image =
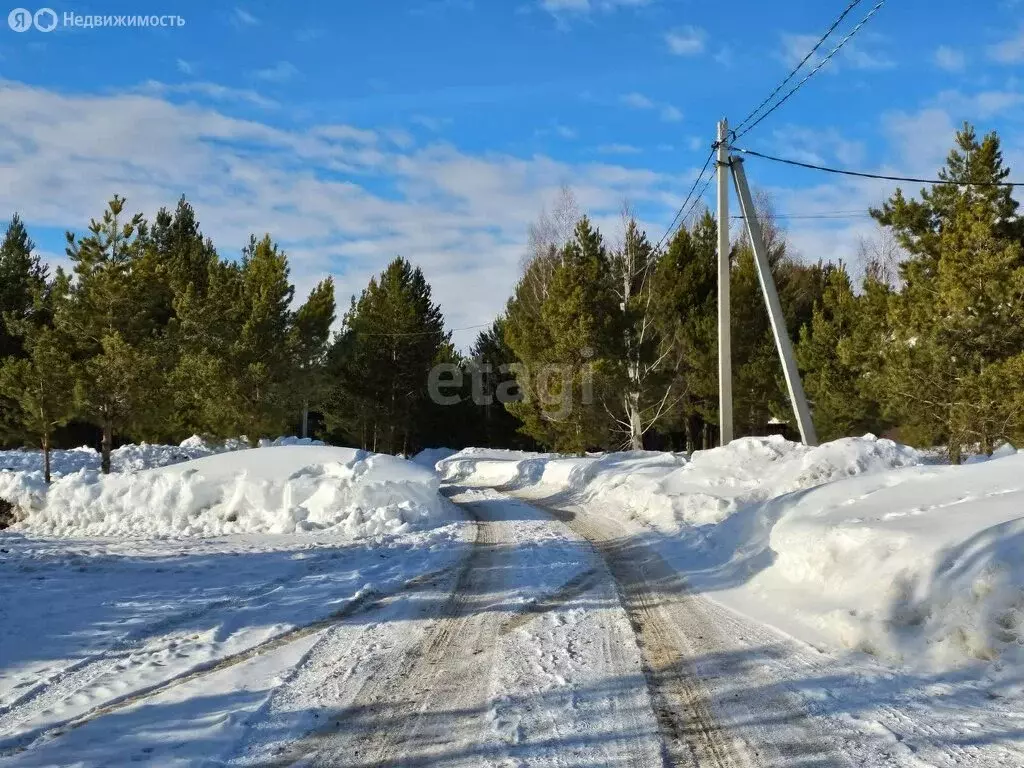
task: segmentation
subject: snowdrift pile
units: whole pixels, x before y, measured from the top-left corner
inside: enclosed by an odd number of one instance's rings
[[[418,465],[433,470],[438,461],[448,458],[458,452],[454,449],[441,447],[435,448],[427,448],[412,456],[409,460]]]
[[[1001,660],[1005,665],[1024,662],[1024,454],[961,467],[931,466],[860,477],[774,500],[763,508],[762,518],[771,525],[767,544],[775,561],[755,576],[747,588],[752,597],[787,595],[803,622],[842,645],[893,658],[945,669],[967,660]]]
[[[223,453],[161,468],[104,476],[87,468],[56,480],[48,489],[31,486],[30,473],[0,473],[0,496],[21,505],[29,514],[14,528],[37,534],[69,536],[128,536],[135,537],[210,536],[239,533],[289,533],[327,530],[353,538],[399,533],[439,523],[447,519],[447,509],[438,493],[438,478],[434,473],[397,458],[344,448],[293,445]]]
[[[777,437],[740,439],[723,448],[684,455],[638,452],[579,458],[463,452],[437,463],[445,481],[473,486],[496,486],[583,505],[587,511],[641,521],[665,556],[685,572],[693,588],[810,642],[837,645],[932,668],[946,668],[971,661],[998,659],[1005,665],[1024,662],[1024,455],[1007,446],[990,459],[959,467],[939,466],[916,450],[868,435],[809,448]]]
[[[849,476],[921,463],[916,450],[870,436],[841,439],[812,449],[774,436],[763,438],[741,438],[722,448],[695,452],[689,460],[684,454],[636,451],[581,458],[485,449],[468,449],[438,463],[437,468],[445,482],[518,488],[536,487],[569,494],[577,501],[602,502],[672,534],[684,527],[719,522],[746,505]]]
[[[111,467],[113,472],[131,472],[174,464],[228,451],[245,449],[249,447],[244,439],[235,439],[222,442],[210,442],[198,436],[192,436],[176,446],[143,443],[125,445],[111,451]],[[99,469],[101,460],[99,451],[85,446],[73,449],[56,449],[50,452],[52,473],[56,476],[74,473],[84,469]],[[0,451],[0,471],[26,472],[43,471],[43,456],[41,450],[16,450]],[[308,438],[280,437],[273,440],[260,439],[259,447],[294,445],[325,445],[320,441]]]

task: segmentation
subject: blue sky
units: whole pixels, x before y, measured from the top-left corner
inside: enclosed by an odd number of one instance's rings
[[[65,228],[81,231],[115,191],[146,214],[186,193],[223,255],[236,255],[250,232],[270,232],[291,254],[296,282],[303,292],[325,273],[337,276],[341,305],[397,252],[422,265],[453,327],[488,322],[504,303],[526,252],[527,227],[565,184],[613,241],[623,201],[628,200],[655,240],[661,236],[705,157],[719,116],[738,121],[770,91],[844,7],[845,0],[793,0],[782,4],[738,0],[726,8],[684,0],[382,0],[375,2],[136,3],[94,0],[86,5],[52,6],[59,14],[178,14],[184,27],[33,30],[23,34],[0,28],[0,216],[20,210],[41,248],[58,262]],[[963,0],[889,0],[847,47],[784,106],[742,142],[763,151],[848,167],[932,174],[948,149],[954,126],[965,118],[1005,136],[1007,157],[1024,171],[1023,2],[996,0],[982,13],[966,13]],[[802,214],[861,210],[885,197],[892,185],[827,177],[750,159],[746,168],[752,183],[769,193],[777,212]],[[854,258],[859,240],[877,234],[869,218],[786,220],[793,247],[806,259]],[[844,33],[875,3],[865,0],[843,23]]]

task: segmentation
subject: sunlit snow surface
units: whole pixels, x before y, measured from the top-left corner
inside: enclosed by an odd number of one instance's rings
[[[1007,667],[1024,661],[1024,454],[1005,447],[994,458],[958,467],[930,464],[914,449],[870,436],[838,440],[812,449],[777,437],[740,439],[723,448],[697,452],[692,456],[637,451],[576,459],[469,448],[437,463],[438,471],[449,481],[471,486],[503,487],[522,494],[570,501],[609,516],[641,521],[694,588],[809,642],[865,651],[900,662],[938,669],[995,659]]]
[[[810,449],[776,438],[738,440],[729,447],[695,454],[623,453],[577,458],[477,449],[450,456],[442,448],[409,462],[345,449],[303,445],[224,452],[201,443],[121,448],[112,477],[100,478],[96,453],[70,450],[54,457],[58,480],[48,495],[40,484],[37,452],[0,452],[0,495],[23,502],[29,518],[0,537],[0,765],[263,765],[310,730],[363,680],[409,657],[442,607],[472,541],[474,526],[437,494],[438,481],[494,488],[614,519],[626,535],[656,549],[685,575],[691,590],[722,608],[713,616],[747,648],[728,666],[745,683],[734,695],[746,703],[787,690],[840,742],[855,765],[872,766],[1019,766],[1024,727],[1022,668],[1024,457],[1006,449],[996,458],[962,467],[939,466],[909,448],[868,436]],[[502,637],[490,678],[486,765],[608,764],[613,744],[656,743],[657,724],[645,707],[642,676],[631,656],[608,667],[600,649],[635,647],[611,583],[598,583]],[[476,597],[486,609],[518,610],[596,567],[596,553],[553,518],[488,490],[480,497],[503,516],[509,542],[503,591]],[[480,745],[453,742],[453,750],[469,753]]]

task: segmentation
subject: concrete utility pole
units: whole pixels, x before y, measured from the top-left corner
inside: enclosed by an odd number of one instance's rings
[[[726,118],[718,122],[717,167],[718,249],[718,336],[720,445],[724,446],[733,440],[733,433],[730,296],[730,247],[728,201],[728,177],[729,157],[728,124]]]
[[[743,217],[746,223],[754,253],[759,281],[764,295],[778,352],[782,361],[785,379],[803,443],[810,446],[817,445],[817,437],[802,385],[771,270],[766,246],[747,182],[742,159],[734,156],[731,160],[731,168]],[[720,202],[723,193],[719,187]],[[721,136],[722,126],[720,122],[719,128]]]

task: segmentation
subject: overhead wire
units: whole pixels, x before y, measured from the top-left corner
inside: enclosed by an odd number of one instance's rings
[[[668,228],[655,246],[653,250],[657,252],[674,231],[678,222],[682,219],[685,220],[684,211],[692,198],[695,190],[709,167],[718,145],[712,147],[704,164],[701,170],[691,186],[684,201],[678,210]],[[703,189],[694,201],[699,200],[703,193]],[[688,216],[689,212],[685,214]],[[703,188],[706,189],[707,185]]]
[[[729,149],[743,154],[757,157],[771,161],[818,171],[841,175],[863,178],[914,183],[963,186],[1000,187],[1024,187],[1024,182],[982,182],[960,181],[949,179],[937,179],[900,175],[883,174],[837,168],[785,158],[775,156],[740,147],[733,146]]]
[[[752,119],[789,83],[847,17],[863,0],[851,0],[836,19],[803,58],[767,97],[741,121],[737,127],[730,132],[734,139],[746,134],[776,110],[791,97],[839,51],[867,22],[884,4],[887,0],[879,0],[864,17],[851,30],[802,80],[752,123],[746,124]],[[657,251],[675,231],[678,223],[688,217],[703,196],[714,177],[713,173],[694,198],[694,193],[704,176],[718,147],[717,143],[712,146],[702,168],[669,226],[653,250]]]
[[[870,211],[847,211],[845,212],[828,212],[804,214],[786,213],[772,213],[770,218],[777,219],[841,219],[864,218],[871,216]],[[734,215],[729,218],[741,220],[745,219],[744,215]]]
[[[759,104],[733,129],[739,131],[788,84],[797,73],[817,51],[831,35],[839,25],[854,8],[862,2],[862,0],[852,0],[803,58],[763,101]]]
[[[887,0],[879,0],[869,11],[833,49],[802,79],[769,109],[742,130],[738,130],[733,133],[733,140],[737,139],[748,133],[785,103],[801,88],[845,46],[848,42],[884,5]]]
[[[359,335],[366,336],[376,336],[399,337],[414,336],[433,335],[440,331],[433,331],[420,331],[398,332],[355,332]],[[464,327],[441,330],[440,333],[451,333],[461,331],[472,330],[486,327],[490,327],[493,323],[483,323]]]

